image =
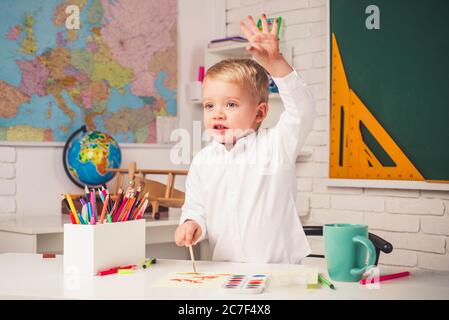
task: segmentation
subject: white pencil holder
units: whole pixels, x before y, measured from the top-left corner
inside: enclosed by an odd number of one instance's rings
[[[130,265],[134,264],[139,265],[145,260],[145,247],[146,243],[145,238],[145,219],[131,221],[91,225],[69,224],[64,224],[64,273],[75,275],[96,275],[100,271],[120,266]]]

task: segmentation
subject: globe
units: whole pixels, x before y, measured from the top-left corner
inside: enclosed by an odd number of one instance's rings
[[[67,141],[64,147],[63,158],[64,169],[70,180],[78,186],[82,188],[86,185],[93,187],[103,185],[114,177],[115,173],[106,171],[112,169],[119,168],[121,164],[121,151],[119,145],[111,136],[106,133],[97,131],[88,131],[84,125],[72,134]]]

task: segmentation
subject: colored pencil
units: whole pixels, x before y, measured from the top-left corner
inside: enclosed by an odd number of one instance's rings
[[[103,224],[105,217],[106,212],[108,207],[109,199],[109,195],[107,195],[105,201],[104,201],[99,223],[102,224]]]
[[[136,217],[140,211],[140,210],[142,207],[146,199],[147,200],[149,195],[148,191],[141,200],[139,204],[138,204],[134,210],[132,217],[132,219],[136,218]]]
[[[112,208],[112,203],[111,198],[110,201],[108,203],[108,209],[107,209],[109,213],[111,212]],[[110,197],[110,194],[107,188],[106,191],[106,196],[109,196]]]
[[[119,218],[119,221],[126,221],[128,214],[129,210],[134,202],[135,200],[136,199],[132,197],[130,198],[129,198],[127,203],[124,209]]]
[[[118,208],[120,204],[123,193],[123,190],[120,188],[118,191],[116,199],[114,203],[114,205],[110,211],[110,215],[113,216]]]
[[[84,188],[85,196],[85,201],[87,202],[91,201],[88,199],[90,199],[89,192],[87,185],[86,184]]]
[[[83,218],[81,214],[78,212],[77,215],[79,219],[81,224],[86,224],[86,223]]]
[[[148,200],[149,199],[145,200],[141,208],[136,216],[135,215],[135,220],[143,219],[142,218],[143,216],[147,207],[149,202]]]
[[[83,205],[81,213],[85,222],[86,222],[87,225],[89,221],[88,207],[87,203]]]
[[[360,280],[360,284],[365,285],[365,284],[374,283],[390,280],[396,279],[398,278],[405,277],[410,275],[410,272],[406,271],[407,272],[394,273],[396,274],[383,275],[378,278],[378,280],[374,278],[372,279],[364,279]]]
[[[72,213],[77,224],[81,224],[80,223],[78,216],[77,216],[75,207],[73,202],[69,194],[66,194],[65,196],[67,200]]]
[[[128,202],[128,198],[125,196],[122,201],[121,205],[120,206],[115,213],[115,215],[113,217],[113,221],[116,222],[117,222],[122,213],[123,209],[127,203]]]
[[[98,193],[101,201],[104,203],[105,199],[102,192],[100,188],[98,188]]]
[[[72,224],[76,224],[76,220],[75,220],[71,209],[70,208],[68,203],[67,200],[63,194],[59,195],[61,196],[62,202],[63,202],[65,206],[68,211],[70,219],[72,223]]]
[[[90,222],[92,218],[93,214],[92,213],[92,206],[90,202],[87,203],[88,220]]]
[[[96,204],[96,200],[95,189],[92,190],[90,194],[90,200],[92,213],[92,217],[90,218],[94,217],[95,222],[96,221],[98,220]]]
[[[130,215],[132,216],[133,211],[137,204],[139,196],[141,192],[141,186],[139,185],[137,189],[137,191],[135,195],[136,202],[135,200],[134,202],[130,209]]]

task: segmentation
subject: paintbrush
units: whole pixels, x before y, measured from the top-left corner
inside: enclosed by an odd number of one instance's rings
[[[195,260],[193,252],[192,245],[190,245],[189,248],[191,258],[193,266],[194,273],[198,273],[196,271]]]

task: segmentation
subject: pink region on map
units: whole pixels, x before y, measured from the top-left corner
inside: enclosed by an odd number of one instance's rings
[[[92,106],[91,104],[91,100],[89,94],[87,92],[83,92],[82,95],[82,99],[83,105],[86,109],[90,109]]]
[[[136,74],[131,84],[131,92],[136,95],[141,96],[147,95],[155,96],[159,96],[159,94],[154,90],[149,91],[148,89],[154,88],[155,76],[148,71],[148,70],[144,70],[140,74]]]
[[[20,35],[21,29],[20,25],[16,25],[12,27],[11,27],[8,32],[7,37],[8,40],[16,40],[18,39]]]
[[[36,94],[42,97],[46,95],[46,87],[47,81],[49,74],[49,70],[36,58],[33,60],[16,60],[16,64],[20,67],[22,73],[22,77],[20,87],[20,91],[29,96]]]
[[[104,16],[107,22],[101,30],[102,36],[109,46],[112,52],[113,56],[120,64],[133,70],[135,75],[131,89],[132,94],[143,96],[155,95],[154,81],[149,81],[141,78],[148,74],[148,64],[153,54],[159,51],[164,51],[173,46],[169,31],[176,22],[176,0],[162,1],[121,0],[112,2],[108,0],[102,0],[104,11]]]

